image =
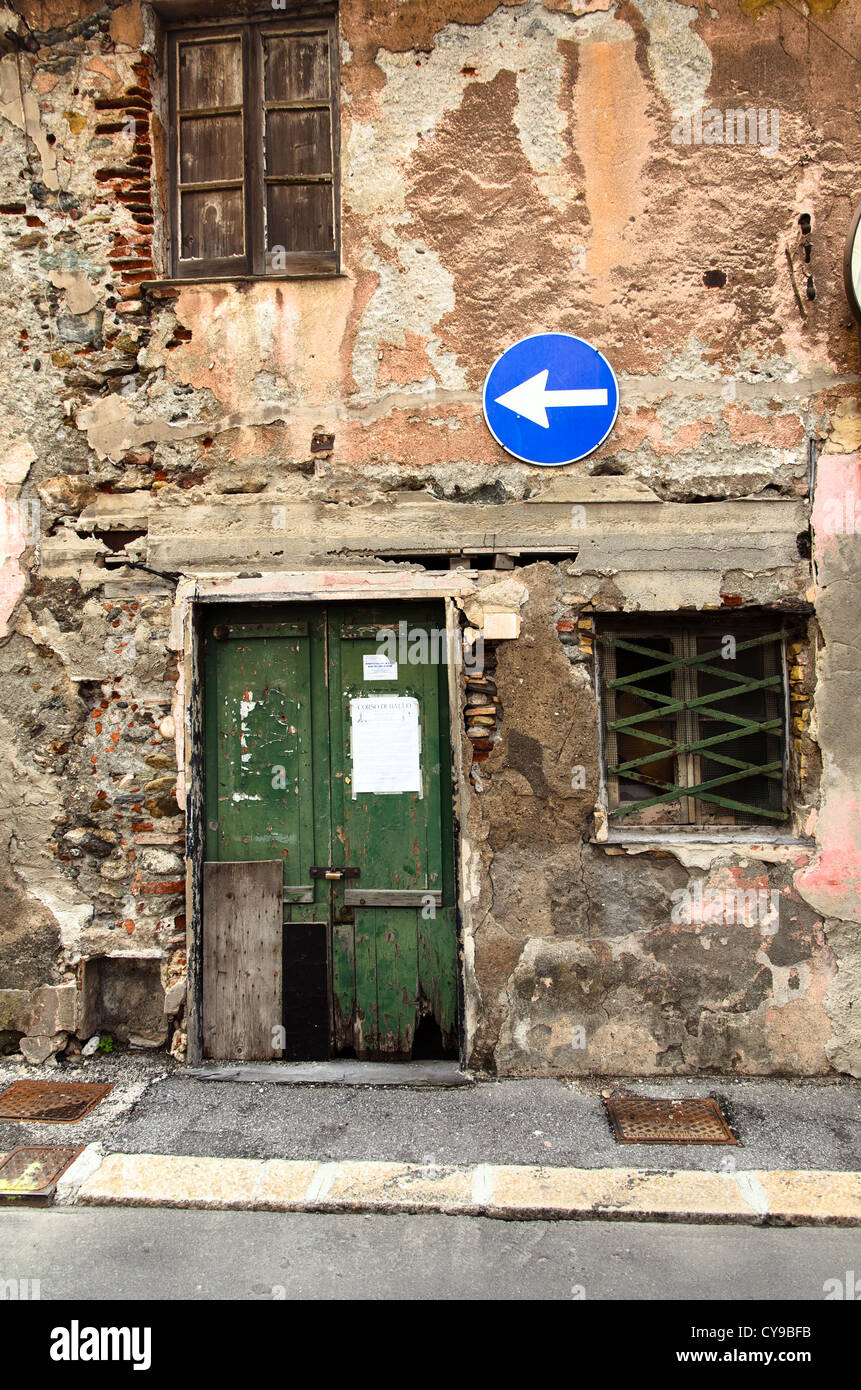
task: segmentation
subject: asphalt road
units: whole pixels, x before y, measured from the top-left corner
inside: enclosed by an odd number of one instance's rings
[[[595,1221],[546,1223],[435,1216],[377,1216],[89,1208],[0,1210],[0,1279],[40,1279],[42,1300],[271,1300],[284,1299],[601,1300],[823,1300],[826,1279],[845,1280],[846,1270],[861,1270],[861,1229],[788,1229]]]

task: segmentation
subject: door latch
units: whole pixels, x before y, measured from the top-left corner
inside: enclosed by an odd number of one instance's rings
[[[312,879],[323,879],[333,881],[344,879],[357,879],[360,875],[360,869],[356,867],[315,866],[310,869],[310,875]]]

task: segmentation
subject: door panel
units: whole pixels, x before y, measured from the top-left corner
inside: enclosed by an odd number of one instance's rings
[[[446,1049],[456,1045],[455,986],[456,962],[452,875],[444,882],[442,788],[451,807],[450,755],[447,724],[446,673],[439,636],[444,630],[443,614],[436,605],[379,605],[330,624],[330,679],[334,836],[336,863],[359,868],[359,879],[347,881],[343,901],[355,910],[355,977],[352,1000],[356,1055],[409,1056],[420,1017],[426,1012],[434,1013]],[[368,697],[417,700],[421,741],[421,792],[356,793],[352,789],[351,700]],[[380,654],[385,632],[392,632],[387,651],[397,657],[397,679],[379,680],[365,674],[364,658]],[[336,996],[335,1014],[346,1015],[351,1000]]]
[[[407,1055],[411,1054],[414,1031],[416,1026],[416,1003],[418,995],[418,943],[414,909],[392,908],[365,910],[372,921],[375,946],[375,978],[377,1001],[378,1047],[388,1052]],[[361,1005],[362,997],[357,980],[357,1008]]]
[[[447,711],[447,671],[432,635],[444,631],[443,606],[404,604],[354,607],[304,605],[291,611],[237,606],[214,613],[204,624],[205,663],[207,860],[281,860],[283,865],[284,1011],[285,1055],[298,1059],[353,1053],[360,1058],[409,1058],[419,1023],[424,1016],[443,1050],[456,1048],[456,952],[450,752]],[[373,715],[389,717],[392,699],[416,701],[420,735],[420,791],[354,792],[351,701],[371,697]],[[381,633],[389,629],[401,637],[396,679],[375,679],[374,664],[362,660],[381,651]],[[204,938],[217,920],[204,910]],[[325,869],[356,875],[326,879]]]
[[[276,861],[206,863],[204,871],[204,908],[210,929],[205,938],[203,1020],[204,1056],[242,1060],[272,1057],[272,1031],[280,1024],[282,992],[282,923],[281,864]]]
[[[216,740],[208,739],[207,793],[207,858],[221,860],[283,859],[286,903],[314,899],[311,873],[319,831],[329,823],[326,789],[315,784],[316,756],[312,758],[316,719],[312,643],[321,622],[257,623],[239,618],[213,623],[208,666],[208,728],[217,727]]]

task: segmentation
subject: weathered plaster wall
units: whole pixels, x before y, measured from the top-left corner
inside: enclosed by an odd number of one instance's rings
[[[0,614],[6,625],[0,679],[2,846],[0,882],[0,1028],[47,1055],[81,1024],[57,995],[53,1017],[32,1011],[36,986],[80,985],[87,958],[159,961],[165,1024],[129,1019],[140,1044],[182,1043],[185,942],[182,779],[177,799],[177,684],[183,652],[167,638],[176,585],[187,576],[392,566],[377,555],[425,549],[435,534],[503,547],[513,530],[581,550],[577,561],[519,569],[504,595],[464,604],[464,622],[516,610],[522,635],[497,647],[500,724],[464,792],[467,1002],[472,1059],[500,1071],[861,1070],[855,929],[861,844],[852,738],[855,533],[818,550],[815,585],[804,557],[810,441],[820,451],[819,482],[857,458],[858,341],[843,296],[839,265],[861,162],[857,67],[838,56],[858,49],[858,10],[847,0],[821,7],[816,28],[778,3],[491,0],[348,0],[341,9],[344,276],[326,281],[145,288],[164,273],[161,54],[154,15],[135,0],[20,0],[0,14],[0,308],[3,318],[0,484],[7,502]],[[823,638],[811,622],[795,658],[816,693],[814,717],[795,711],[800,780],[795,830],[817,834],[814,845],[629,851],[594,843],[598,745],[588,635],[596,612],[772,606],[793,612],[815,599]],[[622,381],[617,428],[597,453],[555,477],[505,456],[482,423],[479,390],[491,361],[508,342],[537,329],[570,331],[601,344]],[[780,931],[755,923],[697,930],[669,921],[669,895],[696,877],[781,893]],[[674,144],[673,129],[702,107],[778,110],[778,145]],[[572,789],[572,765],[586,768],[586,786]]]
[[[797,885],[803,896],[823,917],[839,970],[824,1002],[835,1029],[825,1048],[831,1064],[856,1076],[861,1074],[861,1024],[861,979],[858,956],[858,932],[861,919],[861,804],[858,793],[861,762],[855,714],[858,707],[859,657],[859,544],[861,540],[861,414],[857,402],[848,402],[836,413],[828,440],[819,461],[813,513],[817,613],[822,632],[815,713],[815,731],[823,753],[822,801],[816,827],[817,855],[797,876]]]
[[[580,577],[543,564],[517,574],[529,595],[521,610],[523,637],[500,647],[496,679],[504,706],[499,738],[483,769],[469,837],[484,870],[472,869],[479,893],[474,950],[477,1008],[476,1053],[484,1065],[506,1073],[599,1073],[721,1070],[815,1074],[829,1069],[824,1048],[834,1028],[822,1002],[835,977],[835,951],[819,915],[794,884],[794,871],[810,863],[811,847],[800,843],[699,843],[643,835],[641,844],[604,841],[594,813],[599,782],[597,725],[590,633],[593,617],[568,605]],[[675,905],[698,892],[728,906],[686,922]],[[799,813],[816,787],[810,775],[795,795]],[[806,734],[798,738],[807,759],[816,754]],[[605,610],[600,593],[594,593],[589,615]],[[738,893],[749,895],[737,912]]]

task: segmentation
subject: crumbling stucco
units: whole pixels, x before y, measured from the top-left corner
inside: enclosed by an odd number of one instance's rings
[[[855,743],[857,531],[829,532],[824,504],[844,506],[857,483],[859,344],[842,293],[839,265],[859,168],[857,71],[834,54],[859,47],[856,11],[822,0],[815,29],[773,4],[521,0],[346,1],[341,8],[343,274],[329,279],[165,286],[164,78],[156,19],[138,0],[18,0],[0,23],[0,310],[3,316],[0,481],[4,490],[0,700],[0,990],[12,993],[0,1032],[64,1046],[87,1015],[36,1016],[31,995],[42,986],[81,992],[86,961],[154,961],[167,999],[152,1018],[130,987],[128,1035],[185,1048],[186,874],[185,856],[191,600],[207,586],[276,598],[316,595],[313,578],[360,592],[425,592],[421,556],[500,553],[517,571],[438,580],[464,625],[495,632],[499,713],[488,748],[474,748],[464,728],[459,801],[466,1051],[473,1064],[503,1072],[861,1072],[857,935],[861,852]],[[600,811],[599,731],[590,635],[600,614],[763,609],[804,616],[805,634],[793,656],[793,819],[784,844],[613,843]],[[596,453],[554,476],[508,457],[484,427],[479,392],[493,358],[518,337],[541,330],[569,331],[600,345],[619,374],[622,402],[615,430]],[[701,107],[780,109],[779,146],[674,144],[673,124]],[[696,881],[721,891],[779,893],[781,922],[673,923],[673,896]],[[818,454],[813,574],[809,562],[809,472]],[[558,557],[530,565],[528,548]]]

